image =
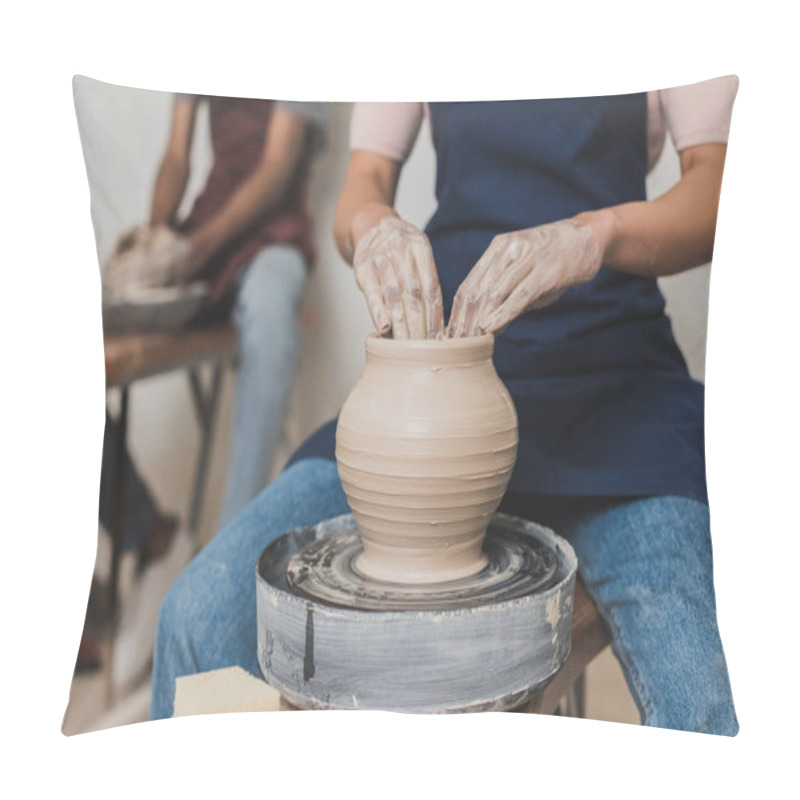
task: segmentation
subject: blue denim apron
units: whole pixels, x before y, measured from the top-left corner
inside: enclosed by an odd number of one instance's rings
[[[591,283],[567,291],[556,303],[518,318],[495,341],[494,366],[514,399],[520,423],[520,446],[509,492],[526,495],[634,496],[678,494],[706,502],[702,385],[692,379],[675,341],[656,280],[602,268]],[[583,211],[644,199],[647,163],[646,94],[526,101],[429,104],[437,162],[436,191],[438,207],[426,229],[432,245],[447,314],[459,285],[497,234],[569,218]],[[310,456],[333,458],[335,423],[326,424],[299,449],[291,461]]]

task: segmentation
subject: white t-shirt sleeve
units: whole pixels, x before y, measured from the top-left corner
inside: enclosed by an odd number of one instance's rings
[[[678,152],[694,145],[715,142],[727,143],[734,101],[738,90],[739,79],[735,76],[726,76],[689,85],[648,93],[648,168],[652,168],[662,152],[665,134],[668,130]],[[350,149],[371,151],[402,163],[406,160],[413,147],[425,114],[425,103],[356,103],[351,118]]]
[[[665,122],[676,149],[679,152],[691,146],[708,143],[727,143],[730,127],[733,106],[739,83],[738,77],[731,75],[684,86],[663,90],[658,93]]]
[[[424,116],[424,103],[394,103],[377,102],[373,103],[355,103],[351,119],[350,134],[350,151],[363,150],[379,154],[395,161],[402,163],[408,158],[419,132]]]

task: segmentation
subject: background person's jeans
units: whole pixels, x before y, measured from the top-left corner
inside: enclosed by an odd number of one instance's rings
[[[577,552],[584,582],[613,631],[613,646],[646,725],[733,735],[738,729],[723,651],[717,629],[712,574],[708,508],[704,504],[677,496],[633,500],[542,500],[536,518],[570,540]],[[290,529],[346,513],[348,509],[334,462],[311,458],[292,465],[208,544],[174,585],[162,607],[157,636],[150,717],[163,718],[172,714],[176,677],[238,664],[254,675],[261,675],[257,661],[255,563],[265,546]]]
[[[231,451],[224,499],[218,527],[223,527],[267,485],[271,465],[280,439],[287,403],[298,359],[301,337],[299,315],[306,279],[306,263],[298,248],[285,245],[269,245],[257,254],[242,276],[233,310],[233,320],[238,332],[238,352],[239,360]]]

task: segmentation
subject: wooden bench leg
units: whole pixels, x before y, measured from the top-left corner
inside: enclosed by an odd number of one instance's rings
[[[108,603],[112,620],[116,617],[118,605],[119,576],[124,536],[125,514],[126,462],[125,456],[127,439],[129,391],[127,385],[121,387],[120,408],[117,430],[117,441],[115,445],[114,482],[114,493],[111,530],[112,546],[112,552]]]
[[[585,718],[586,714],[585,694],[586,692],[586,673],[584,672],[578,676],[562,699],[558,709],[558,713],[563,716],[578,718]]]
[[[189,519],[189,529],[195,537],[201,509],[209,456],[216,421],[223,368],[222,363],[216,363],[213,367],[211,385],[208,391],[204,391],[198,372],[194,367],[188,371],[194,406],[201,432],[200,450],[195,471],[194,481],[190,504]]]
[[[121,385],[120,390],[120,409],[117,427],[117,440],[115,444],[113,505],[111,515],[111,533],[112,547],[109,584],[108,589],[108,603],[110,622],[110,651],[105,673],[105,695],[106,707],[110,707],[113,701],[113,688],[111,680],[111,662],[114,657],[114,646],[118,625],[119,591],[120,568],[123,550],[124,537],[127,472],[126,456],[129,398],[129,385]]]
[[[530,710],[536,713],[551,714],[561,705],[561,701],[575,686],[575,695],[571,704],[566,704],[579,715],[585,714],[585,683],[576,683],[584,680],[585,669],[592,660],[610,644],[611,638],[609,629],[588,594],[582,581],[577,579],[575,589],[571,652],[563,666],[548,686],[533,699]]]

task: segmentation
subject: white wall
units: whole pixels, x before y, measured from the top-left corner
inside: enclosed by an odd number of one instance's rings
[[[334,104],[331,110],[328,148],[315,164],[310,190],[319,258],[309,284],[304,314],[305,339],[287,421],[285,438],[276,468],[298,443],[320,424],[336,414],[364,364],[363,342],[372,325],[350,269],[337,254],[331,233],[336,199],[347,167],[350,104]],[[172,95],[115,87],[93,81],[78,81],[75,92],[87,165],[94,186],[92,216],[97,238],[99,261],[103,263],[121,232],[147,218],[155,174],[167,135]],[[191,412],[188,386],[182,375],[173,374],[136,383],[131,394],[131,451],[162,507],[182,513],[187,509],[198,436]],[[703,267],[661,282],[677,337],[695,377],[704,378],[709,267]],[[422,227],[434,210],[435,160],[428,127],[424,127],[403,172],[396,202],[400,215]],[[231,428],[233,381],[229,374],[223,386],[219,421],[210,463],[208,488],[199,533],[203,542],[213,535],[223,490]],[[206,116],[199,117],[193,155],[194,168],[184,208],[202,185],[210,156]],[[648,196],[658,196],[679,177],[677,156],[669,141],[662,158],[648,179]]]

